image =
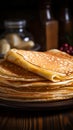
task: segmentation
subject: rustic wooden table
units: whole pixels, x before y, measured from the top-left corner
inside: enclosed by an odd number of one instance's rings
[[[47,110],[43,110],[43,111],[40,109],[36,111],[20,110],[14,109],[10,109],[1,107],[0,110],[0,130],[73,130],[73,108],[68,109],[56,110],[54,111],[53,109],[52,111],[50,110],[51,111]]]

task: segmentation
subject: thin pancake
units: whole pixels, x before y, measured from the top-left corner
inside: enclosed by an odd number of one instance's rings
[[[70,80],[63,81],[59,82],[55,82],[45,81],[39,81],[29,82],[25,81],[27,82],[23,81],[14,81],[6,80],[2,78],[0,78],[0,83],[6,83],[4,84],[14,86],[18,88],[19,87],[37,87],[41,86],[41,87],[45,86],[49,86],[50,87],[55,88],[55,86],[63,87],[64,86],[69,86],[73,84],[73,80],[72,79]]]
[[[45,79],[33,73],[28,71],[17,65],[4,60],[0,62],[0,77],[11,80],[17,80],[21,81],[19,80],[30,81],[40,81],[45,80]]]
[[[44,52],[28,51],[13,49],[11,49],[7,54],[5,57],[5,59],[22,67],[25,69],[29,70],[27,71],[32,71],[32,72],[37,74],[50,80],[54,82],[56,82],[61,81],[66,79],[70,79],[69,75],[70,77],[70,74],[73,79],[73,64],[72,60],[69,60],[73,58],[70,55],[69,58],[65,54],[60,51],[58,51],[58,55],[54,55],[53,53],[52,55],[53,49],[51,53],[51,51],[46,52],[48,53]],[[55,49],[56,53],[57,54],[57,50],[56,51]]]
[[[24,90],[22,89],[21,91],[18,89],[11,88],[11,85],[9,89],[5,84],[0,84],[0,99],[6,100],[10,101],[8,100],[12,101],[10,100],[15,101],[21,102],[20,101],[24,102],[29,101],[31,102],[36,101],[52,101],[57,100],[55,101],[60,100],[58,101],[63,100],[67,99],[65,100],[73,98],[73,86],[68,86],[60,88],[58,88],[51,90],[52,89],[48,90],[47,88],[44,92],[44,89],[41,89],[42,91],[39,90],[39,91],[36,89],[32,90],[34,89],[28,90],[30,91],[25,91],[25,88]],[[48,86],[47,87],[48,89]]]

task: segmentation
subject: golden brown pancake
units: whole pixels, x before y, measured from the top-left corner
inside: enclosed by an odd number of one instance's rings
[[[10,80],[14,80],[25,81],[40,81],[45,80],[45,79],[33,73],[28,71],[17,65],[7,61],[4,60],[0,62],[0,77]]]
[[[18,79],[18,81],[6,79],[2,77],[0,77],[0,83],[3,83],[7,85],[5,86],[9,85],[8,86],[16,87],[17,88],[22,87],[26,88],[24,87],[32,87],[30,88],[36,87],[34,88],[39,87],[43,87],[48,86],[50,90],[52,88],[53,89],[58,87],[69,86],[73,84],[73,80],[71,80],[73,79],[59,82],[43,81],[30,81],[30,82],[23,80],[25,81],[19,81]]]
[[[69,55],[56,49],[54,51],[54,49],[50,51],[46,52],[41,52],[31,51],[19,50],[15,49],[11,49],[7,54],[5,57],[5,59],[20,66],[25,69],[32,72],[37,74],[41,76],[54,82],[56,82],[68,79],[73,78],[73,65],[72,58],[73,60],[72,56]]]
[[[6,86],[6,84],[2,83],[0,83],[0,99],[5,100],[12,101],[10,100],[15,101],[21,102],[20,101],[24,102],[29,101],[29,102],[38,101],[52,101],[57,100],[55,101],[59,100],[63,100],[73,98],[73,86],[64,86],[60,88],[61,87],[53,89],[49,89],[48,85],[44,90],[44,86],[42,89],[42,86],[39,90],[36,86],[36,88],[29,89],[32,87],[26,88],[21,89],[23,88],[17,88],[17,89],[11,86]]]
[[[65,59],[69,59],[67,60],[73,61],[73,56],[72,56],[65,52],[61,51],[57,49],[52,49],[50,50],[45,52],[47,55],[48,53],[54,56],[58,57],[62,59],[62,58]]]

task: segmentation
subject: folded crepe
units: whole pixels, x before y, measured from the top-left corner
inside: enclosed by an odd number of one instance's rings
[[[26,70],[27,70],[36,74],[40,75],[42,77],[54,82],[58,82],[71,79],[73,78],[73,57],[69,55],[64,52],[60,51],[56,49],[54,49],[44,52],[28,51],[23,50],[11,49],[5,56],[5,60],[6,60],[13,63],[18,65],[20,66]]]

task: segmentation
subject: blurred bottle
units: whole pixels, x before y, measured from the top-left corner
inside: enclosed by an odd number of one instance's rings
[[[52,5],[50,0],[49,1],[45,1],[45,0],[41,3],[43,3],[43,5],[41,4],[40,16],[42,27],[44,31],[43,32],[42,30],[43,34],[42,38],[44,38],[45,49],[47,50],[55,48],[59,47],[58,46],[58,22],[55,18],[52,10]]]
[[[59,18],[59,47],[60,49],[69,53],[72,53],[73,51],[73,47],[72,49],[73,43],[73,23],[72,14],[70,6],[70,2],[69,4],[70,1],[68,0],[64,0],[61,6],[61,8]]]

